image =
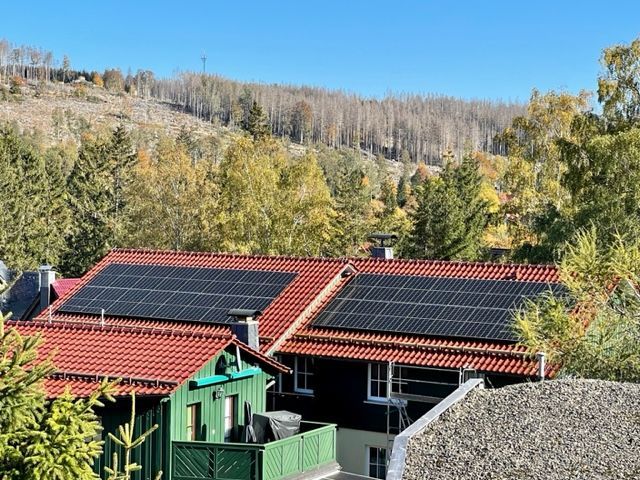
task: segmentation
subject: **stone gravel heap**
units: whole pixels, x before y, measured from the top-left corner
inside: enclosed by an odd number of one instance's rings
[[[558,380],[515,385],[498,389],[475,390],[409,441],[403,478],[408,480],[473,479],[525,479],[530,480],[583,479],[640,479],[640,385],[590,380]]]

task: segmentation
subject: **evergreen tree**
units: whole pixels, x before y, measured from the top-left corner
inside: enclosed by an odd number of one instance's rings
[[[474,260],[480,256],[482,245],[482,235],[487,222],[487,206],[480,196],[481,181],[476,161],[466,157],[460,166],[456,167],[448,163],[439,177],[427,177],[418,188],[417,208],[412,215],[413,228],[406,249],[408,254],[416,258],[423,258],[449,260]]]
[[[120,465],[121,458],[119,458],[117,452],[113,453],[112,463],[110,467],[105,467],[105,471],[108,475],[107,480],[130,480],[133,474],[142,470],[143,466],[131,461],[132,452],[137,448],[141,446],[144,442],[153,432],[160,427],[157,423],[137,436],[135,436],[136,429],[135,422],[136,413],[135,400],[135,392],[131,391],[131,412],[130,421],[126,423],[118,429],[118,437],[109,432],[108,437],[119,447],[124,451],[124,460],[122,465]],[[159,470],[153,480],[160,480],[163,472]]]
[[[459,166],[454,169],[454,180],[458,194],[463,210],[463,220],[465,227],[466,246],[463,254],[461,258],[472,259],[476,259],[481,256],[483,234],[487,226],[489,213],[488,209],[489,207],[488,202],[482,197],[482,188],[483,180],[479,170],[479,164],[476,158],[470,155],[465,155]]]
[[[458,198],[455,186],[452,182],[437,177],[427,179],[417,189],[417,207],[412,216],[413,227],[407,249],[409,255],[415,258],[440,259],[450,260],[462,258],[462,254],[465,248],[465,229],[462,211],[463,206]]]
[[[112,195],[112,216],[113,236],[116,240],[121,238],[123,234],[122,230],[123,220],[126,205],[125,202],[124,192],[131,180],[132,170],[136,160],[136,154],[133,148],[131,138],[123,125],[119,125],[112,133],[106,147],[108,158],[110,172],[113,184],[111,189]]]
[[[12,129],[5,128],[0,133],[0,220],[3,227],[0,231],[0,256],[13,267],[19,269],[34,268],[45,262],[56,264],[65,248],[64,238],[69,228],[70,220],[66,199],[64,167],[59,157],[43,155],[39,150],[29,144],[28,139],[17,135]]]
[[[343,162],[334,180],[335,188],[334,201],[336,213],[334,224],[336,235],[333,241],[333,255],[355,256],[363,252],[363,245],[372,229],[373,221],[369,217],[371,196],[369,190],[368,178],[360,168],[353,168]]]
[[[114,187],[108,143],[100,140],[85,136],[79,152],[78,158],[69,176],[67,185],[71,210],[74,221],[74,225],[66,240],[69,250],[61,261],[61,271],[67,276],[79,276],[96,263],[114,244]]]
[[[270,136],[271,132],[267,118],[261,106],[254,100],[249,111],[248,118],[244,129],[256,140]]]
[[[100,399],[105,398],[112,401],[113,384],[104,383],[86,399],[75,399],[67,392],[51,402],[47,402],[42,380],[56,370],[50,359],[39,359],[37,349],[41,342],[40,335],[23,337],[15,329],[5,327],[4,321],[0,315],[0,392],[0,477],[4,480],[61,480],[74,479],[85,480],[94,479],[93,462],[100,455],[102,442],[93,440],[102,428],[94,412],[94,408],[104,406]]]

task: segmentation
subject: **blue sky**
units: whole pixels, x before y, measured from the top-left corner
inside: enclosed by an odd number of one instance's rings
[[[603,48],[614,43],[629,42],[640,34],[640,2],[634,1],[448,1],[371,0],[225,1],[67,1],[6,2],[0,14],[0,36],[13,42],[49,48],[60,59],[66,52],[74,67],[100,70],[109,67],[152,69],[159,76],[167,76],[178,70],[201,70],[200,51],[207,52],[207,71],[240,80],[324,86],[378,97],[388,92],[436,93],[469,98],[526,100],[532,88],[577,91],[583,88],[594,90],[599,69],[598,59]]]

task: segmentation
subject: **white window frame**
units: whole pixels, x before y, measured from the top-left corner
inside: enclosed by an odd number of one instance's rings
[[[384,470],[384,476],[380,477],[371,477],[374,478],[380,478],[384,479],[386,475],[388,464],[388,450],[386,447],[382,447],[370,445],[365,445],[365,475],[370,477],[371,471],[371,466],[375,465],[377,470],[382,467]],[[383,464],[377,463],[373,464],[371,462],[371,451],[372,449],[384,451]],[[380,451],[377,455],[378,462],[380,461]]]
[[[388,403],[388,390],[389,386],[388,375],[388,365],[380,363],[368,363],[367,384],[367,400],[371,402],[384,403]],[[378,384],[384,383],[380,376],[380,372],[385,372],[384,378],[385,389],[387,392],[384,397],[379,395],[380,389],[379,384],[376,392],[372,391],[372,382],[374,381]],[[372,367],[376,367],[378,376],[374,379],[372,376]]]
[[[309,357],[299,357],[297,355],[294,359],[294,392],[309,395],[314,395],[314,388],[307,388],[309,384],[309,379],[313,380],[314,376],[314,372],[311,368],[312,359]],[[305,377],[305,386],[299,386],[298,381],[298,376],[301,375]],[[299,369],[304,365],[304,370]],[[298,360],[302,360],[300,364]]]

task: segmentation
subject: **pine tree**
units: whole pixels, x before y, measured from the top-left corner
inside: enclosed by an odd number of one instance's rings
[[[95,408],[104,406],[101,398],[113,401],[114,384],[105,382],[86,399],[75,399],[67,392],[51,402],[47,402],[42,380],[55,371],[51,358],[39,359],[37,350],[42,341],[40,336],[22,336],[13,328],[6,328],[2,315],[0,315],[0,392],[0,477],[4,480],[66,480],[71,478],[82,480],[94,479],[93,463],[100,454],[102,442],[93,440],[102,429],[94,412]]]
[[[136,160],[136,154],[133,148],[131,138],[123,125],[119,125],[113,132],[106,146],[108,157],[109,167],[113,184],[111,190],[113,196],[112,201],[112,218],[113,236],[116,240],[121,238],[123,234],[122,230],[123,216],[126,205],[125,203],[124,192],[131,180],[132,170]]]
[[[131,461],[131,455],[133,451],[144,443],[144,442],[159,426],[157,423],[136,437],[134,437],[135,427],[135,416],[136,412],[135,403],[135,392],[131,391],[131,412],[130,421],[126,423],[117,430],[119,434],[117,437],[109,431],[108,436],[117,446],[121,447],[124,452],[124,461],[121,467],[118,454],[114,452],[113,455],[111,467],[105,467],[105,472],[109,475],[107,480],[130,480],[132,477],[132,473],[142,470],[143,466]],[[154,478],[154,480],[160,480],[162,476],[163,472],[159,471]]]
[[[417,210],[412,214],[413,226],[408,249],[410,256],[417,258],[440,259],[449,260],[459,258],[464,248],[462,241],[465,229],[462,213],[462,206],[457,196],[457,192],[451,182],[447,182],[442,178],[428,178],[418,188]]]
[[[29,143],[29,139],[18,135],[13,129],[6,128],[0,132],[0,218],[0,224],[7,228],[0,229],[0,256],[13,267],[19,269],[34,268],[43,262],[56,263],[65,249],[64,238],[70,224],[69,212],[66,203],[64,167],[60,158],[53,155],[44,155]]]
[[[454,169],[454,179],[459,198],[463,208],[463,215],[465,228],[466,246],[463,254],[461,258],[470,259],[476,259],[480,256],[483,245],[482,240],[483,234],[487,226],[489,213],[488,210],[489,206],[486,200],[482,196],[482,177],[479,170],[479,164],[476,158],[470,155],[465,155],[458,167]]]
[[[267,118],[261,106],[254,100],[250,109],[247,122],[244,129],[256,140],[270,136],[271,132]]]
[[[333,241],[333,255],[355,256],[363,252],[362,247],[372,229],[372,219],[369,218],[371,197],[367,177],[360,168],[351,168],[349,165],[342,163],[334,180],[335,190],[334,199],[336,214],[334,221],[336,235]]]
[[[481,182],[477,162],[468,158],[457,168],[451,162],[446,165],[440,177],[427,177],[419,187],[416,211],[411,215],[413,227],[407,247],[407,253],[416,258],[424,258],[450,260],[456,259],[473,260],[479,257],[482,247],[482,235],[487,222],[487,205],[480,197],[480,188]]]
[[[70,200],[70,205],[74,223],[72,230],[66,239],[70,249],[61,262],[61,271],[67,276],[80,276],[100,259],[114,244],[114,187],[108,143],[93,138],[85,137],[80,149],[78,158],[69,176],[67,184]]]

